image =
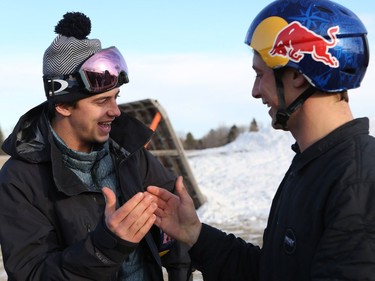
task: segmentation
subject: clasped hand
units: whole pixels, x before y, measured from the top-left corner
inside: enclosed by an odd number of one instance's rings
[[[176,185],[176,195],[162,188],[154,186],[149,186],[147,189],[148,193],[154,196],[157,207],[155,212],[156,216],[155,224],[165,232],[172,237],[191,246],[194,245],[198,238],[201,230],[201,223],[196,213],[194,203],[187,191],[183,183],[183,179],[180,175],[177,180]]]
[[[146,192],[142,193],[138,193],[116,210],[116,197],[111,189],[104,187],[102,191],[106,198],[105,217],[105,221],[107,226],[115,235],[124,240],[138,244],[154,224],[156,225],[166,233],[172,237],[191,246],[195,244],[201,231],[201,223],[197,215],[193,201],[184,186],[182,177],[178,177],[176,184],[176,195],[165,189],[155,186],[149,186]]]
[[[115,235],[124,240],[134,243],[139,243],[153,225],[156,219],[155,212],[157,208],[154,197],[149,194],[139,192],[124,204],[116,210],[116,197],[113,191],[109,187],[104,187],[102,191],[106,199],[105,216],[105,222],[110,231],[112,231]]]

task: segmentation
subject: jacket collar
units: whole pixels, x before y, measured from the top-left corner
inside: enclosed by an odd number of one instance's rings
[[[351,121],[339,127],[322,139],[313,144],[309,147],[303,152],[299,152],[298,146],[296,144],[292,147],[297,153],[292,162],[291,168],[296,172],[300,170],[311,161],[316,158],[323,154],[329,150],[334,148],[338,145],[355,136],[360,135],[369,135],[369,118],[359,118]]]
[[[43,103],[31,109],[26,114],[22,115],[11,133],[4,142],[2,147],[5,152],[11,156],[28,162],[35,163],[49,161],[50,159],[49,153],[50,149],[50,145],[48,137],[48,119],[46,118],[48,107],[47,103]]]

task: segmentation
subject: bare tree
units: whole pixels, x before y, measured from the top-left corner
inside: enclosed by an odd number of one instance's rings
[[[212,129],[202,138],[202,148],[207,148],[218,147],[223,145],[227,143],[227,137],[229,129],[226,127],[222,126],[217,129],[216,130]]]

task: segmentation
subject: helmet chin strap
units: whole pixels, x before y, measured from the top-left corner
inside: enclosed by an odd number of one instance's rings
[[[277,127],[281,126],[283,130],[288,130],[287,123],[292,113],[296,111],[306,100],[318,90],[315,87],[311,86],[303,92],[286,108],[285,100],[284,89],[282,81],[282,76],[284,72],[283,69],[274,69],[277,90],[279,106],[278,110],[276,114],[276,119],[273,126]]]

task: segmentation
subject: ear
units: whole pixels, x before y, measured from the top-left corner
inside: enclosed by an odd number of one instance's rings
[[[65,117],[67,117],[71,115],[71,106],[65,105],[67,104],[56,104],[55,107],[56,112],[61,115]]]

